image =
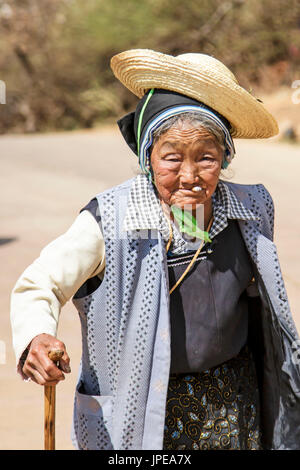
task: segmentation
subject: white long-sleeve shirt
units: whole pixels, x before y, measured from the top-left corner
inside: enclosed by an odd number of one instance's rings
[[[40,255],[23,273],[18,280],[12,292],[11,299],[11,321],[13,336],[13,345],[18,365],[22,354],[34,337],[41,333],[45,333],[56,336],[59,316],[62,307],[75,293],[82,284],[90,277],[103,274],[105,266],[105,247],[103,237],[98,224],[93,216],[87,211],[83,211],[77,217],[69,229],[62,235],[50,243],[41,251]]]

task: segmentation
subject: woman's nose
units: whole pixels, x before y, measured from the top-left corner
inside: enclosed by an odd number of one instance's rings
[[[181,180],[182,184],[193,184],[199,179],[198,176],[197,165],[196,165],[191,162],[183,162],[181,168]]]

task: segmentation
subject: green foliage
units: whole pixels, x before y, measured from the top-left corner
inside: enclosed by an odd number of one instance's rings
[[[202,230],[197,226],[197,222],[195,217],[187,210],[184,210],[174,205],[170,207],[176,221],[179,227],[179,230],[183,233],[185,233],[192,237],[195,237],[205,241],[206,242],[211,242],[211,240],[208,233]]]
[[[7,105],[0,107],[0,132],[29,132],[94,126],[99,122],[114,118],[134,107],[137,99],[115,79],[109,66],[111,56],[126,49],[135,48],[148,48],[175,55],[186,52],[202,52],[212,55],[221,60],[236,74],[241,84],[248,89],[253,85],[266,84],[267,78],[271,85],[291,83],[293,74],[300,66],[300,0],[234,0],[230,1],[214,0],[125,0],[8,0],[0,2],[0,79],[7,83]]]

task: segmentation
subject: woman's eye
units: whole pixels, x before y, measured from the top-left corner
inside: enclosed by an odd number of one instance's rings
[[[178,162],[180,159],[180,157],[175,155],[168,155],[163,159],[167,161]]]
[[[215,164],[216,160],[216,158],[211,155],[205,155],[201,158],[199,159],[200,163],[203,162],[203,164],[211,165]]]

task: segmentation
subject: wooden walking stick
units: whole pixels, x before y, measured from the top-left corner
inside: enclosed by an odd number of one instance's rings
[[[56,386],[49,385],[45,385],[44,388],[44,450],[55,450],[55,410],[56,390]],[[60,360],[65,351],[56,349],[58,350],[53,350],[48,353],[49,358],[56,363]]]

